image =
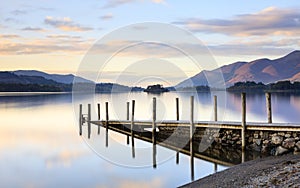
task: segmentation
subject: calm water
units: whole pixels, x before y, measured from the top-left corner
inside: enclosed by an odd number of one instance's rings
[[[126,119],[126,102],[132,99],[136,99],[136,119],[151,119],[151,102],[153,95],[148,95],[144,93],[122,94],[98,94],[93,98],[87,95],[79,96],[72,104],[72,94],[19,94],[1,93],[0,98],[0,164],[1,168],[0,175],[1,187],[116,187],[173,187],[191,182],[190,157],[180,153],[179,164],[176,164],[176,152],[157,145],[157,168],[152,168],[152,144],[135,139],[135,158],[132,157],[131,146],[126,144],[126,136],[109,131],[108,148],[105,142],[105,130],[101,130],[100,135],[97,135],[97,129],[93,127],[92,138],[87,141],[85,128],[83,137],[78,136],[78,122],[76,118],[78,113],[78,104],[82,102],[86,113],[88,103],[94,104],[98,102],[101,104],[101,116],[104,116],[104,102],[109,100],[109,107],[110,119]],[[300,96],[293,94],[273,94],[272,98],[273,122],[300,122]],[[175,98],[180,97],[180,119],[189,119],[189,101],[190,93],[166,93],[162,95],[156,95],[158,103],[158,119],[175,119]],[[240,121],[240,95],[230,94],[224,95],[217,93],[221,98],[226,99],[226,103],[219,100],[219,120]],[[247,95],[247,121],[266,121],[265,103],[264,94]],[[201,93],[196,99],[195,110],[196,108],[195,120],[212,120],[212,107],[211,94]],[[195,179],[214,173],[215,164],[195,158]],[[96,119],[96,106],[92,104],[92,119]],[[225,166],[217,165],[217,171],[224,170]]]

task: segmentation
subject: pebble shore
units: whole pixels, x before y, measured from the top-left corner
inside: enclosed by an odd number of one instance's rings
[[[223,188],[229,187],[227,188],[238,187],[250,188],[261,187],[300,187],[300,155],[290,154],[279,156],[273,156],[250,161],[235,166],[228,169],[195,181],[186,185],[182,186],[183,187],[191,188],[194,187]]]

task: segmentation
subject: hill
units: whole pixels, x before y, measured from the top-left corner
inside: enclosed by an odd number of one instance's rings
[[[46,79],[55,81],[56,82],[65,84],[69,84],[73,83],[73,81],[75,77],[74,75],[70,74],[63,75],[59,74],[49,74],[44,72],[33,70],[19,70],[17,71],[12,71],[15,75],[22,76],[37,76],[42,77]],[[87,83],[91,83],[91,81],[80,77],[76,77],[76,81],[78,82]]]
[[[274,60],[266,59],[259,59],[249,62],[238,62],[228,65],[223,66],[217,69],[209,71],[206,70],[202,71],[189,79],[185,80],[180,83],[176,85],[176,88],[191,87],[193,86],[208,85],[207,80],[213,80],[222,71],[226,87],[231,86],[235,83],[240,82],[252,81],[257,82],[261,82],[265,84],[278,82],[284,80],[296,81],[300,81],[300,51],[294,51],[289,54],[283,57]],[[218,80],[218,84],[221,84],[223,82]]]

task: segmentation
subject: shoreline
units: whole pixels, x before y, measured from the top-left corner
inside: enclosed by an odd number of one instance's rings
[[[187,184],[179,187],[185,188],[202,187],[206,188],[217,187],[270,187],[300,187],[300,154],[287,154],[280,156],[272,156],[258,159],[250,161],[237,165],[225,170],[205,177]]]

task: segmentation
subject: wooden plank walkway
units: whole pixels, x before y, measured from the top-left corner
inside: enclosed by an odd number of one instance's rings
[[[246,124],[247,130],[268,131],[296,131],[294,132],[300,131],[300,124],[292,123],[274,123],[254,122],[247,122]],[[228,129],[236,129],[240,130],[242,129],[241,122],[235,122],[215,121],[195,121],[193,125],[197,128],[205,128]],[[157,121],[156,123],[156,127],[190,127],[190,121],[184,121],[168,120],[165,120],[161,121]],[[131,122],[132,121],[126,120],[122,121],[116,120],[101,120],[97,121],[91,121],[91,123],[96,124],[106,124],[107,121],[109,125],[109,126],[120,125],[129,126],[130,128]],[[153,122],[149,120],[138,120],[134,121],[134,126],[140,126],[143,128],[152,128],[152,124]]]

